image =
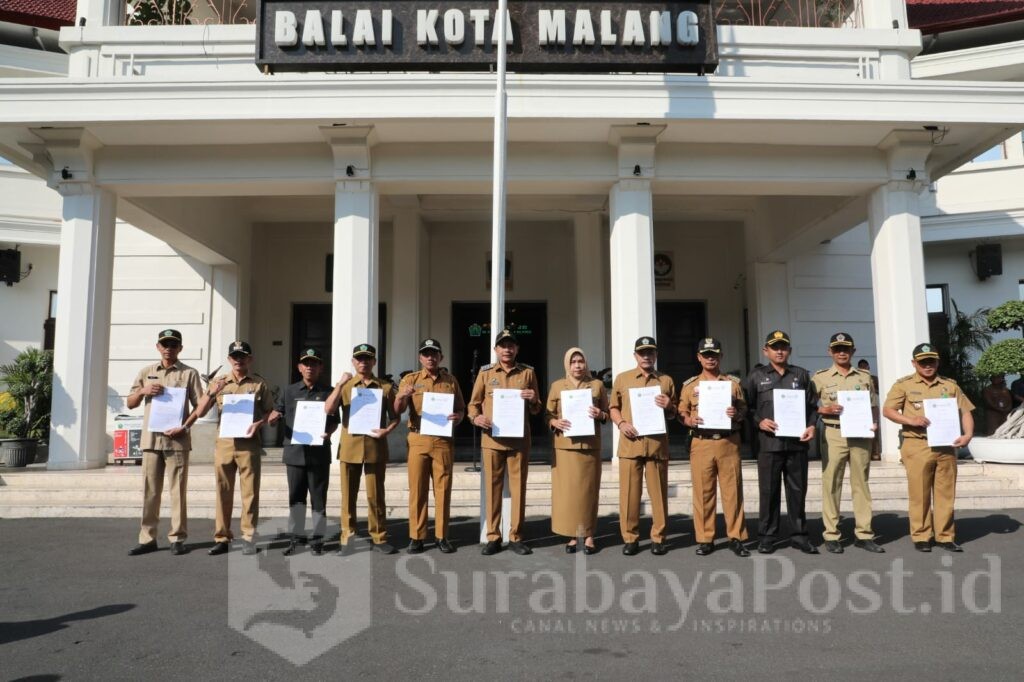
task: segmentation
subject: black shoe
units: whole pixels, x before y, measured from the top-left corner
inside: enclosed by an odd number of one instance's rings
[[[387,555],[395,554],[396,552],[395,548],[391,545],[385,542],[380,543],[376,543],[373,545],[373,549]]]
[[[799,550],[803,553],[811,555],[815,555],[819,553],[818,549],[805,539],[791,539],[791,546]]]
[[[757,551],[761,554],[770,554],[774,553],[775,549],[775,545],[774,541],[770,540],[761,540],[758,545]]]
[[[230,548],[229,542],[225,541],[221,541],[215,543],[208,551],[208,555],[214,556],[224,554],[228,552]]]
[[[844,549],[842,545],[839,541],[835,540],[827,540],[823,543],[827,552],[835,554],[840,554],[844,553]]]
[[[170,549],[171,554],[175,556],[179,556],[187,554],[187,549],[182,541],[176,541],[171,544]]]
[[[254,542],[250,541],[243,541],[242,546],[242,554],[246,556],[251,556],[256,555],[258,551],[257,547]]]
[[[872,553],[885,553],[885,549],[870,539],[863,540],[858,538],[854,543],[854,546],[865,550]]]
[[[531,548],[524,543],[520,541],[514,541],[509,543],[509,548],[516,554],[521,556],[528,555],[533,553]]]
[[[446,538],[442,538],[437,540],[436,544],[438,549],[443,553],[447,554],[454,553],[456,550],[454,546]]]
[[[324,545],[322,541],[313,541],[310,546],[311,552],[315,556],[322,556],[324,552]]]
[[[496,554],[501,551],[501,540],[491,540],[486,543],[481,550],[481,554],[486,556],[490,556]]]
[[[705,556],[709,555],[714,552],[714,547],[713,543],[699,543],[695,553],[699,556]]]
[[[576,554],[578,547],[578,543],[571,544],[565,544],[565,552],[568,554]]]
[[[598,549],[596,545],[592,546],[584,544],[583,550],[585,555],[592,555],[597,553]]]
[[[289,543],[288,547],[282,552],[284,556],[290,556],[294,554],[297,548],[298,544],[297,539],[292,539]]]
[[[667,554],[667,547],[662,543],[652,542],[650,549],[651,553],[657,556],[661,556]]]
[[[927,541],[921,541],[919,542],[914,542],[914,547],[917,551],[927,553],[932,552],[931,543]]]
[[[948,551],[956,553],[962,553],[964,550],[960,545],[953,541],[947,542],[940,542],[936,545]]]
[[[412,539],[410,543],[406,550],[408,554],[418,554],[424,552],[424,544],[422,540],[416,539]]]
[[[729,548],[737,557],[745,558],[750,556],[750,552],[740,540],[736,539],[731,539],[729,542]]]
[[[624,544],[622,551],[623,554],[627,556],[633,556],[639,553],[639,547],[638,542],[635,541]]]
[[[158,550],[157,541],[153,541],[139,544],[127,552],[131,556],[138,556],[154,552]]]

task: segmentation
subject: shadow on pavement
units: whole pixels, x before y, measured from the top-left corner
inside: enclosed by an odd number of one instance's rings
[[[49,634],[67,628],[69,623],[82,620],[87,620],[120,614],[135,608],[135,604],[113,604],[82,611],[76,612],[52,618],[15,622],[0,622],[0,645]]]

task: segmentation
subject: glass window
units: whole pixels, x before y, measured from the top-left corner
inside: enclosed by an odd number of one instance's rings
[[[57,291],[51,290],[49,296],[49,318],[56,318],[57,306]]]
[[[1024,301],[1024,280],[1019,280],[1019,300],[1020,300]]]
[[[974,162],[981,162],[1002,160],[1006,158],[1005,143],[1001,143],[986,151],[971,161]]]
[[[942,314],[946,312],[946,285],[934,285],[926,287],[927,312],[930,314]]]

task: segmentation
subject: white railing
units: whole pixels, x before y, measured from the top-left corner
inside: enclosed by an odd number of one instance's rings
[[[257,1],[245,0],[129,0],[126,4],[126,14],[125,23],[129,25],[144,26],[215,24],[249,24],[255,22]]]
[[[860,28],[864,26],[861,0],[711,0],[716,23],[726,25],[767,26],[794,28]]]

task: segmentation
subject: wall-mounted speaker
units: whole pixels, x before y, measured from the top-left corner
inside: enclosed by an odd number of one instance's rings
[[[994,244],[979,244],[976,248],[975,252],[976,264],[976,272],[978,279],[983,281],[992,276],[997,276],[1002,274],[1002,261],[1001,244],[996,243]]]
[[[0,250],[0,283],[6,283],[9,287],[21,280],[21,252],[15,249],[9,249],[7,250]]]

